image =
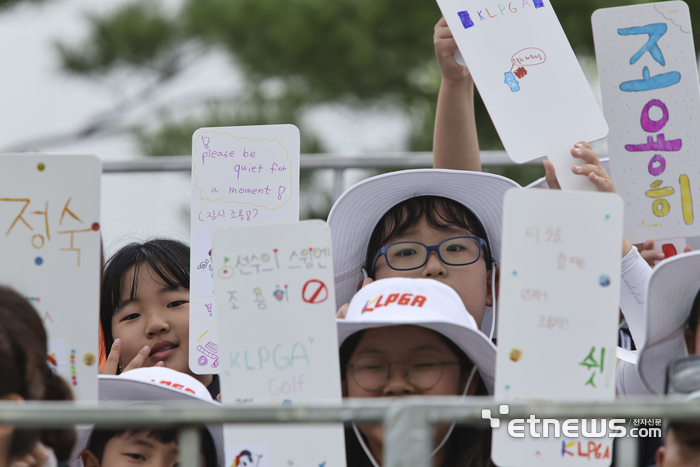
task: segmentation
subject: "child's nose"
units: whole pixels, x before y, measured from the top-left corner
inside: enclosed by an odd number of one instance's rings
[[[148,335],[154,335],[162,333],[169,331],[170,327],[169,323],[163,313],[151,313],[151,317],[149,321],[147,331]]]
[[[401,364],[393,363],[390,368],[389,378],[383,389],[383,396],[393,396],[412,395],[416,393],[416,388],[409,382],[408,375],[405,364]]]
[[[442,276],[446,275],[447,271],[444,264],[434,250],[429,255],[426,263],[423,268],[422,277],[427,278],[434,278],[438,276]]]

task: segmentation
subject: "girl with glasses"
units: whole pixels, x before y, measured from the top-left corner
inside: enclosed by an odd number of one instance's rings
[[[353,398],[409,396],[414,395],[433,396],[487,395],[492,391],[495,368],[496,348],[480,330],[473,318],[465,309],[461,299],[453,289],[435,280],[396,278],[370,283],[354,296],[349,306],[346,319],[338,319],[338,326],[343,397]],[[435,426],[433,442],[432,466],[490,465],[490,430],[483,431],[446,424]],[[346,435],[347,466],[381,466],[383,451],[383,428],[378,425],[359,424],[350,426]]]
[[[448,285],[457,292],[467,310],[487,334],[493,329],[493,315],[489,309],[494,303],[499,263],[503,197],[508,189],[521,187],[512,180],[495,175],[476,172],[427,169],[395,172],[367,179],[350,188],[335,203],[328,219],[332,237],[337,305],[342,318],[350,300],[359,287],[375,280],[393,277],[430,278]]]

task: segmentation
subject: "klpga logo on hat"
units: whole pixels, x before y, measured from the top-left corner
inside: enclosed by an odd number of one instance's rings
[[[424,295],[415,295],[411,293],[405,293],[401,294],[397,293],[392,293],[387,296],[385,301],[382,304],[383,294],[366,302],[361,312],[362,315],[366,312],[371,312],[378,308],[389,305],[393,303],[404,306],[413,306],[422,307],[425,303],[427,299]]]
[[[174,383],[171,381],[162,380],[159,382],[154,379],[151,379],[151,382],[169,387],[193,394],[196,394],[196,391],[188,387],[186,387],[182,384],[176,383]]]

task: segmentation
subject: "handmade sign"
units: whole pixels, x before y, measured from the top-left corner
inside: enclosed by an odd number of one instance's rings
[[[594,187],[585,178],[572,174],[571,167],[576,163],[570,152],[576,142],[597,140],[606,136],[608,127],[549,0],[518,0],[510,3],[493,0],[436,0],[466,62],[507,152],[514,161],[522,163],[545,155],[553,162],[561,187],[593,191]]]
[[[571,400],[584,401],[614,400],[615,395],[615,352],[617,336],[620,283],[623,204],[619,196],[607,193],[565,192],[557,190],[511,190],[505,195],[499,310],[499,334],[495,389],[495,397],[498,402]],[[611,438],[594,439],[555,437],[551,426],[549,437],[532,437],[527,425],[524,438],[512,438],[507,431],[507,422],[494,431],[492,454],[496,465],[522,466],[561,465],[609,465],[611,457]]]
[[[341,399],[339,359],[335,318],[334,282],[329,229],[323,221],[308,221],[298,223],[223,229],[214,232],[212,249],[217,310],[222,310],[219,317],[222,400],[226,403],[285,405],[326,402],[339,403]],[[225,428],[226,443],[236,445],[228,451],[233,455],[249,451],[254,462],[258,455],[262,465],[345,465],[343,426],[282,427],[278,426],[253,427],[233,425]],[[227,466],[234,462],[227,453]],[[208,336],[201,336],[200,343],[208,340]]]
[[[695,219],[700,210],[700,143],[696,138],[700,116],[700,88],[688,6],[682,0],[596,10],[592,17],[597,62],[605,115],[611,129],[608,141],[611,170],[617,191],[625,201],[625,233],[632,243],[641,243],[648,239],[659,240],[681,237],[694,237],[700,234],[700,223]],[[662,246],[667,242],[655,242]]]
[[[0,284],[10,286],[26,297],[38,312],[47,331],[49,367],[67,382],[77,400],[97,401],[100,276],[101,264],[100,219],[100,182],[102,170],[101,161],[93,156],[66,156],[39,154],[0,155],[0,259]]]
[[[201,128],[194,133],[192,155],[191,250],[190,275],[190,342],[198,342],[189,348],[189,362],[191,370],[199,375],[219,373],[217,318],[214,302],[214,273],[211,255],[211,231],[220,227],[235,227],[248,225],[298,221],[299,205],[299,183],[300,137],[298,129],[292,125],[270,125],[264,126]],[[201,342],[199,337],[206,334],[206,340]]]

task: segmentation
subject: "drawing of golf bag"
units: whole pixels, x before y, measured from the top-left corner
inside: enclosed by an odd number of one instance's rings
[[[203,354],[198,359],[198,364],[201,366],[206,366],[210,358],[213,361],[211,365],[212,368],[217,368],[219,364],[218,354],[218,346],[212,342],[208,342],[205,346],[199,345],[197,348],[198,351]]]

